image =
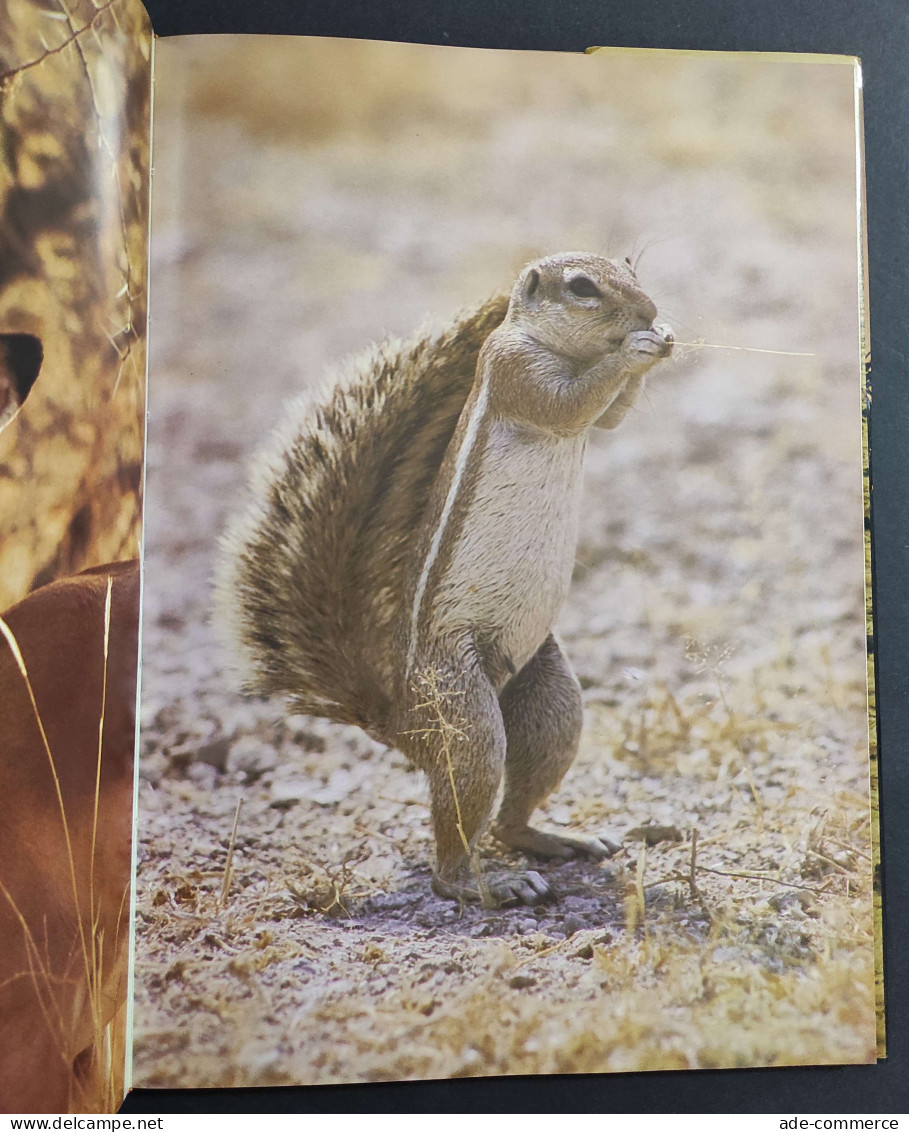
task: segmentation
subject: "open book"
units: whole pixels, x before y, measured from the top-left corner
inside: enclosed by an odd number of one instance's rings
[[[855,59],[602,50],[583,56],[245,36],[157,40],[136,0],[0,0],[0,722],[0,1110],[18,1112],[109,1111],[128,1088],[309,1084],[499,1075],[864,1063],[883,1055],[883,1003],[872,879],[878,856],[869,711],[862,441],[864,318],[860,73]],[[141,689],[135,708],[142,558]]]

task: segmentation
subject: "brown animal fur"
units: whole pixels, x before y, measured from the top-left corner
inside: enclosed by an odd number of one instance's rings
[[[106,1067],[94,1039],[125,1001],[129,908],[140,567],[134,561],[101,567],[42,587],[2,614],[22,653],[59,784],[59,795],[27,685],[6,639],[0,636],[0,1038],[0,1112],[98,1111],[100,1077]],[[113,577],[106,692],[103,688],[105,610],[108,576]],[[99,777],[99,727],[104,700],[104,718]]]
[[[439,332],[430,331],[408,342],[390,341],[347,363],[327,401],[312,406],[304,400],[288,408],[289,421],[255,471],[254,501],[226,535],[218,576],[218,610],[252,667],[246,687],[259,693],[287,695],[296,710],[359,725],[376,737],[387,738],[395,662],[392,639],[417,528],[443,458],[473,384],[480,348],[508,310],[508,295],[499,295]]]

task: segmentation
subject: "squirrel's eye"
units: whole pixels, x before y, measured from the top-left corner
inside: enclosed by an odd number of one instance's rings
[[[538,271],[534,269],[528,275],[525,287],[525,294],[528,298],[532,296],[537,289],[540,280],[540,276]]]
[[[593,281],[593,280],[586,276],[581,275],[573,278],[569,283],[569,289],[571,293],[577,297],[583,297],[598,298],[602,297],[601,291]]]

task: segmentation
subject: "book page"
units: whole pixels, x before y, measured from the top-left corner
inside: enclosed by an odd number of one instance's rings
[[[18,1113],[112,1112],[121,1105],[124,1088],[143,464],[151,67],[152,33],[143,7],[130,0],[94,4],[90,0],[0,1],[0,635],[0,1111]]]
[[[242,36],[161,41],[157,50],[152,383],[150,411],[133,1084],[206,1087],[870,1062],[877,1056],[863,553],[857,67],[847,58],[614,51],[575,56]],[[560,463],[570,429],[537,417],[502,369],[483,367],[504,318],[565,369],[562,393],[639,332],[661,353],[645,382],[602,394],[606,429],[590,429],[580,481]],[[578,347],[533,320],[601,309],[609,335],[582,366]],[[252,697],[241,693],[230,636],[253,655]],[[507,820],[523,790],[533,793],[532,838]],[[255,479],[256,510],[245,511],[252,456],[268,447]],[[436,402],[416,391],[452,372]],[[461,872],[445,868],[465,840]],[[414,672],[428,680],[415,703]]]

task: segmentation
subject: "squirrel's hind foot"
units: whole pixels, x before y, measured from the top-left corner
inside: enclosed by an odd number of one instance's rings
[[[509,847],[533,854],[540,857],[567,860],[574,857],[585,856],[598,860],[602,860],[612,857],[621,847],[619,843],[604,834],[593,838],[580,838],[544,832],[527,825],[520,828],[510,828],[494,827],[493,832],[495,837]]]
[[[537,871],[530,870],[522,873],[504,873],[483,877],[482,890],[447,880],[435,873],[432,880],[432,889],[437,895],[463,903],[481,903],[490,909],[521,904],[533,906],[553,899],[552,889]]]

